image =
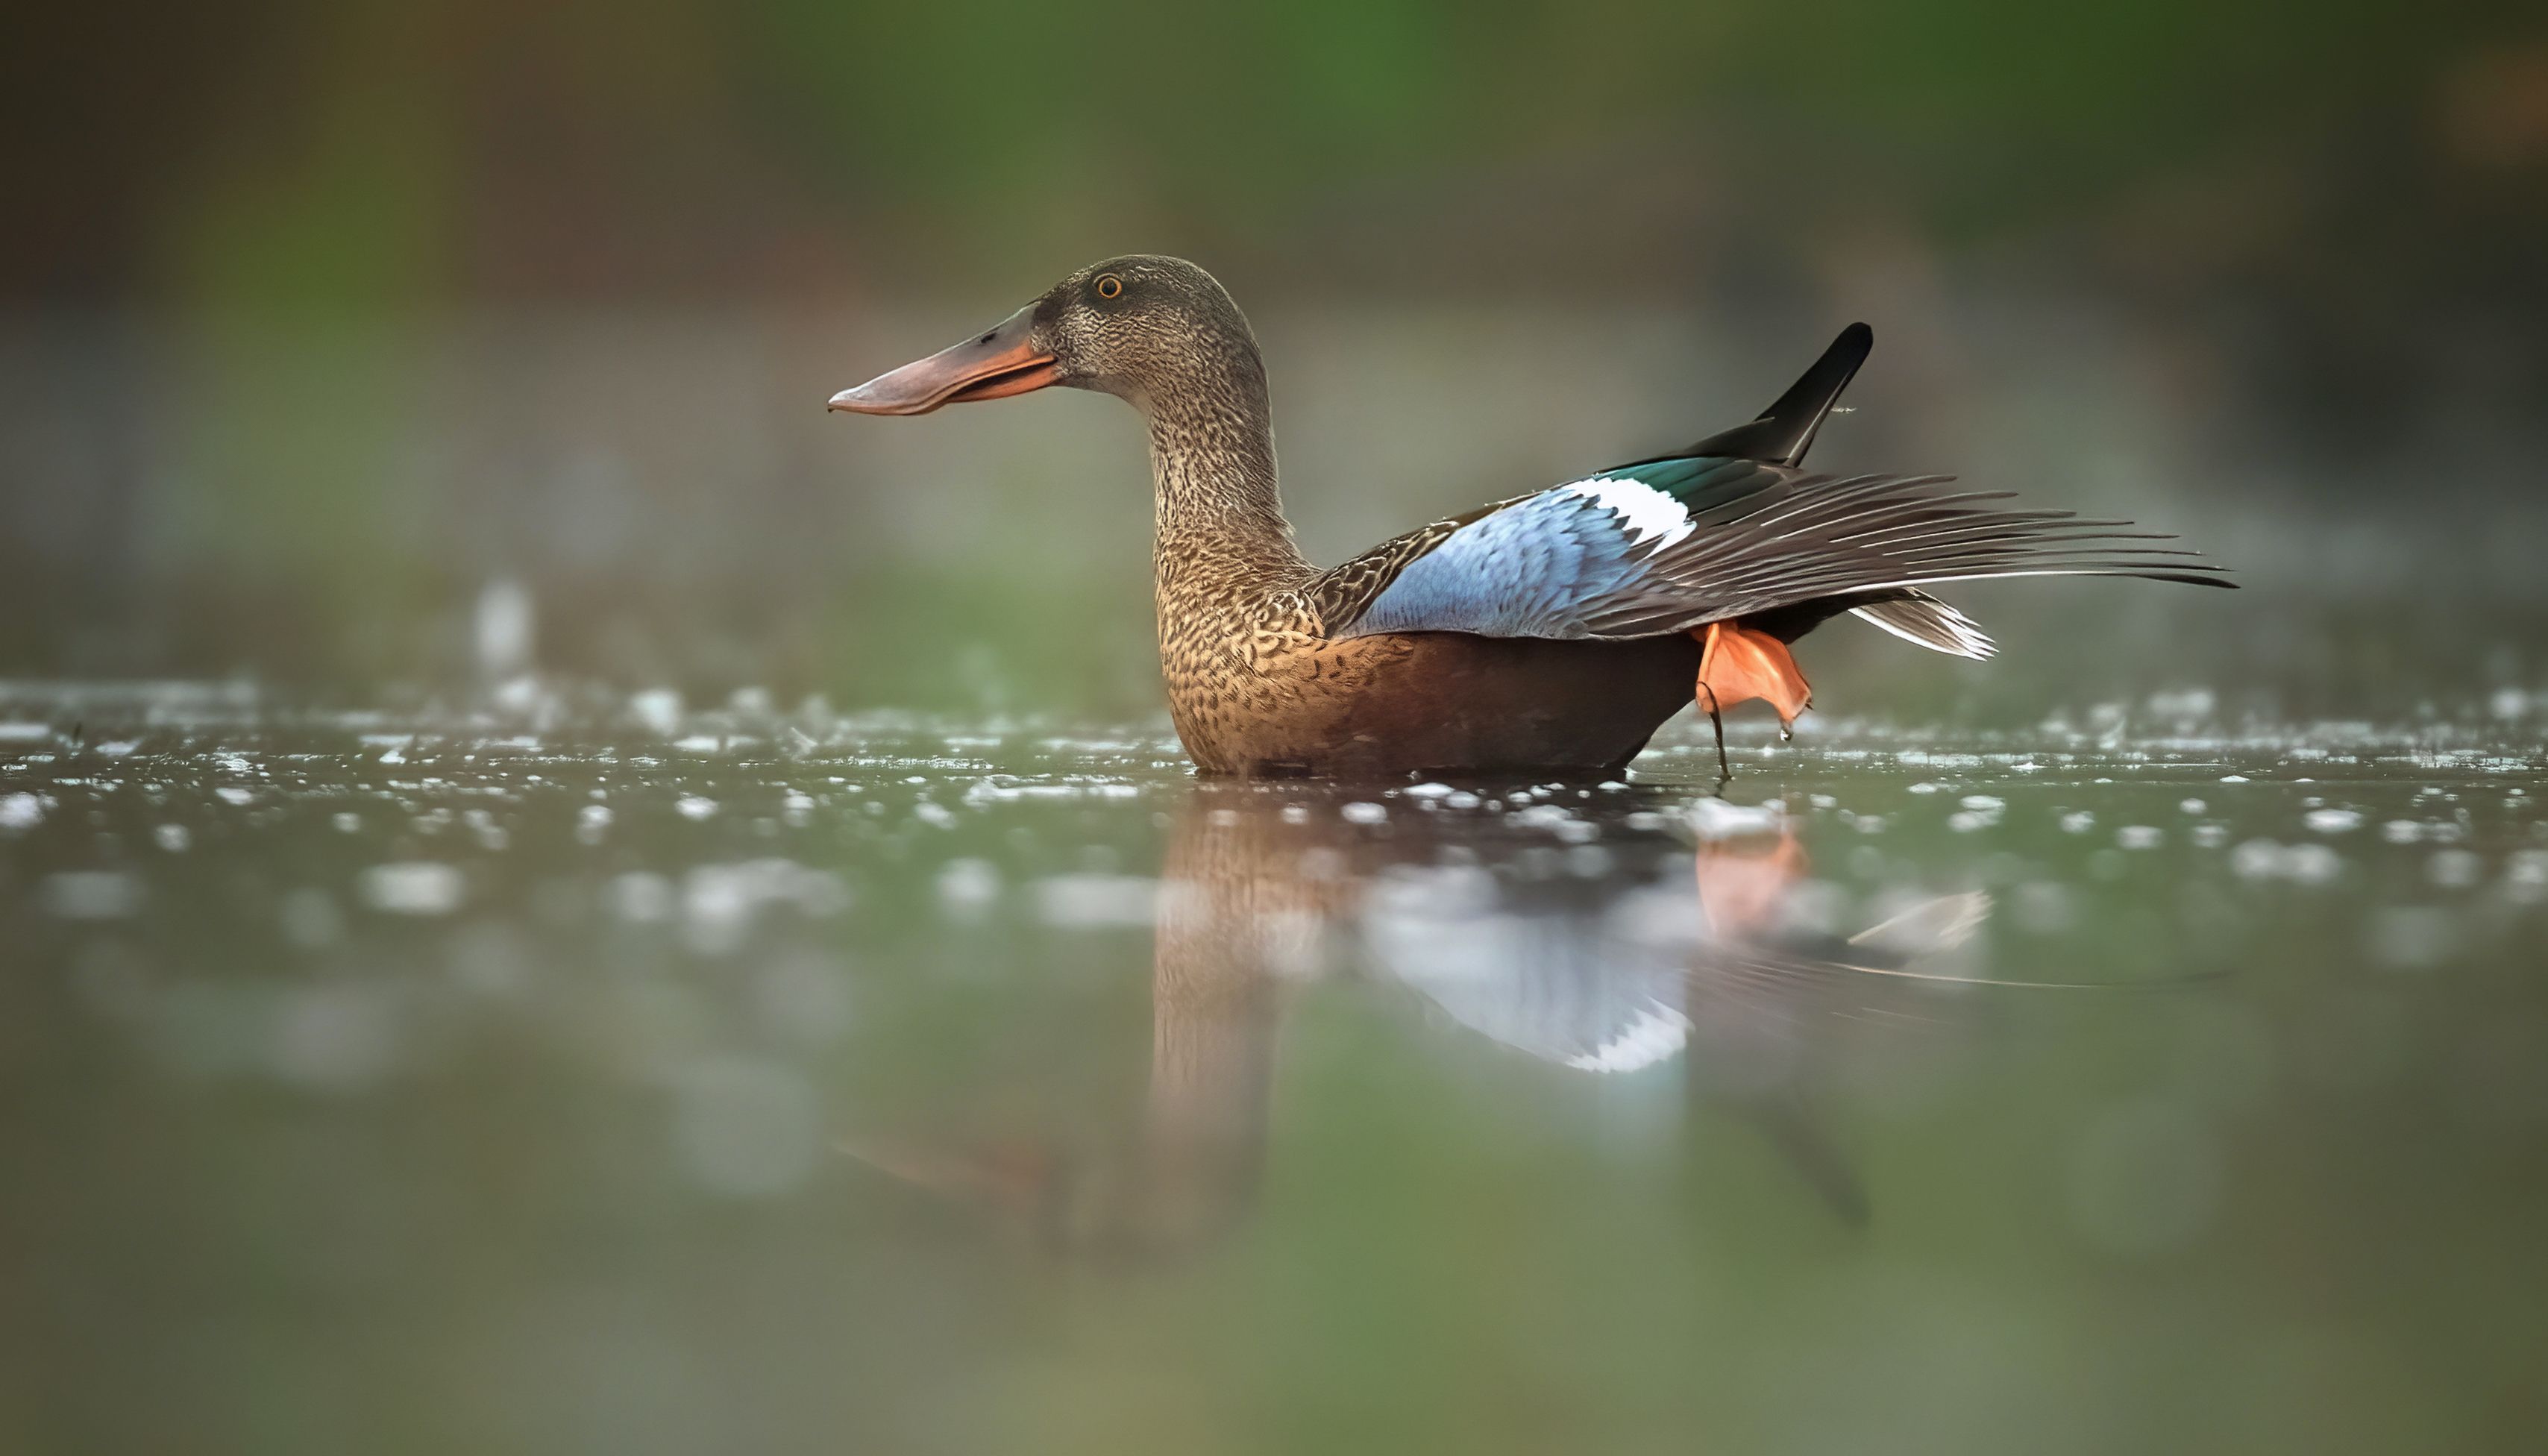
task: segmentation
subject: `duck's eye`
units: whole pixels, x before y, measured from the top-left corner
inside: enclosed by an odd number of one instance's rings
[[[1100,275],[1095,284],[1095,291],[1101,299],[1112,300],[1117,298],[1123,293],[1124,285],[1120,277],[1112,274]]]

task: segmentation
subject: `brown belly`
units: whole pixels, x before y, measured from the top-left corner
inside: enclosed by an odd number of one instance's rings
[[[1206,774],[1256,776],[1399,777],[1421,773],[1461,774],[1612,775],[1624,769],[1662,723],[1690,700],[1702,649],[1687,635],[1605,642],[1482,637],[1456,633],[1420,633],[1358,639],[1321,650],[1301,671],[1297,690],[1279,694],[1283,704],[1254,721],[1234,725],[1224,741],[1187,744]]]

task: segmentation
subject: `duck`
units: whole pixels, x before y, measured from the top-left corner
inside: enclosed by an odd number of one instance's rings
[[[1853,322],[1763,414],[1667,454],[1633,460],[1427,523],[1323,571],[1300,553],[1280,500],[1267,374],[1253,329],[1226,288],[1200,266],[1176,257],[1133,253],[1080,268],[986,331],[830,397],[833,411],[911,416],[1059,386],[1115,395],[1146,421],[1154,507],[1153,585],[1160,664],[1175,732],[1202,777],[1379,779],[1445,777],[1619,778],[1665,721],[1694,703],[1715,729],[1719,783],[1729,777],[1722,714],[1741,703],[1766,702],[1785,734],[1814,700],[1791,645],[1825,621],[1847,613],[1919,647],[1979,660],[1995,650],[1976,623],[1930,592],[1943,584],[2003,577],[2091,575],[2228,588],[2227,570],[2123,521],[2010,506],[2011,493],[1959,490],[1948,475],[1808,473],[1803,458],[1873,346],[1870,328]]]

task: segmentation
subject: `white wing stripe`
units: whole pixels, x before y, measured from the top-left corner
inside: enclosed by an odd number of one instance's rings
[[[1566,485],[1559,490],[1590,500],[1617,515],[1633,544],[1642,544],[1650,538],[1658,538],[1653,550],[1661,551],[1688,536],[1694,528],[1685,507],[1669,495],[1633,478],[1595,478]]]

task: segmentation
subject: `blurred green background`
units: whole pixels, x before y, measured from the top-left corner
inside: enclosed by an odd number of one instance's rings
[[[828,394],[989,321],[1089,258],[1133,248],[1193,256],[1230,285],[1268,347],[1290,506],[1313,558],[1331,561],[1420,519],[1673,444],[1752,414],[1850,318],[1873,322],[1879,349],[1817,463],[1936,471],[2179,531],[2245,573],[2239,599],[2123,584],[1976,589],[1967,600],[2024,669],[1942,665],[1842,630],[1808,650],[1847,710],[1993,718],[2097,695],[2211,684],[2232,709],[2396,717],[2485,703],[2541,681],[2548,510],[2548,26],[2525,4],[1735,4],[935,5],[248,1],[150,15],[49,5],[18,17],[0,68],[9,222],[0,241],[0,676],[236,676],[346,698],[519,671],[714,695],[748,684],[861,704],[1152,713],[1144,465],[1131,416],[1110,401],[1059,394],[914,422],[827,418]],[[527,601],[530,647],[486,624]]]

